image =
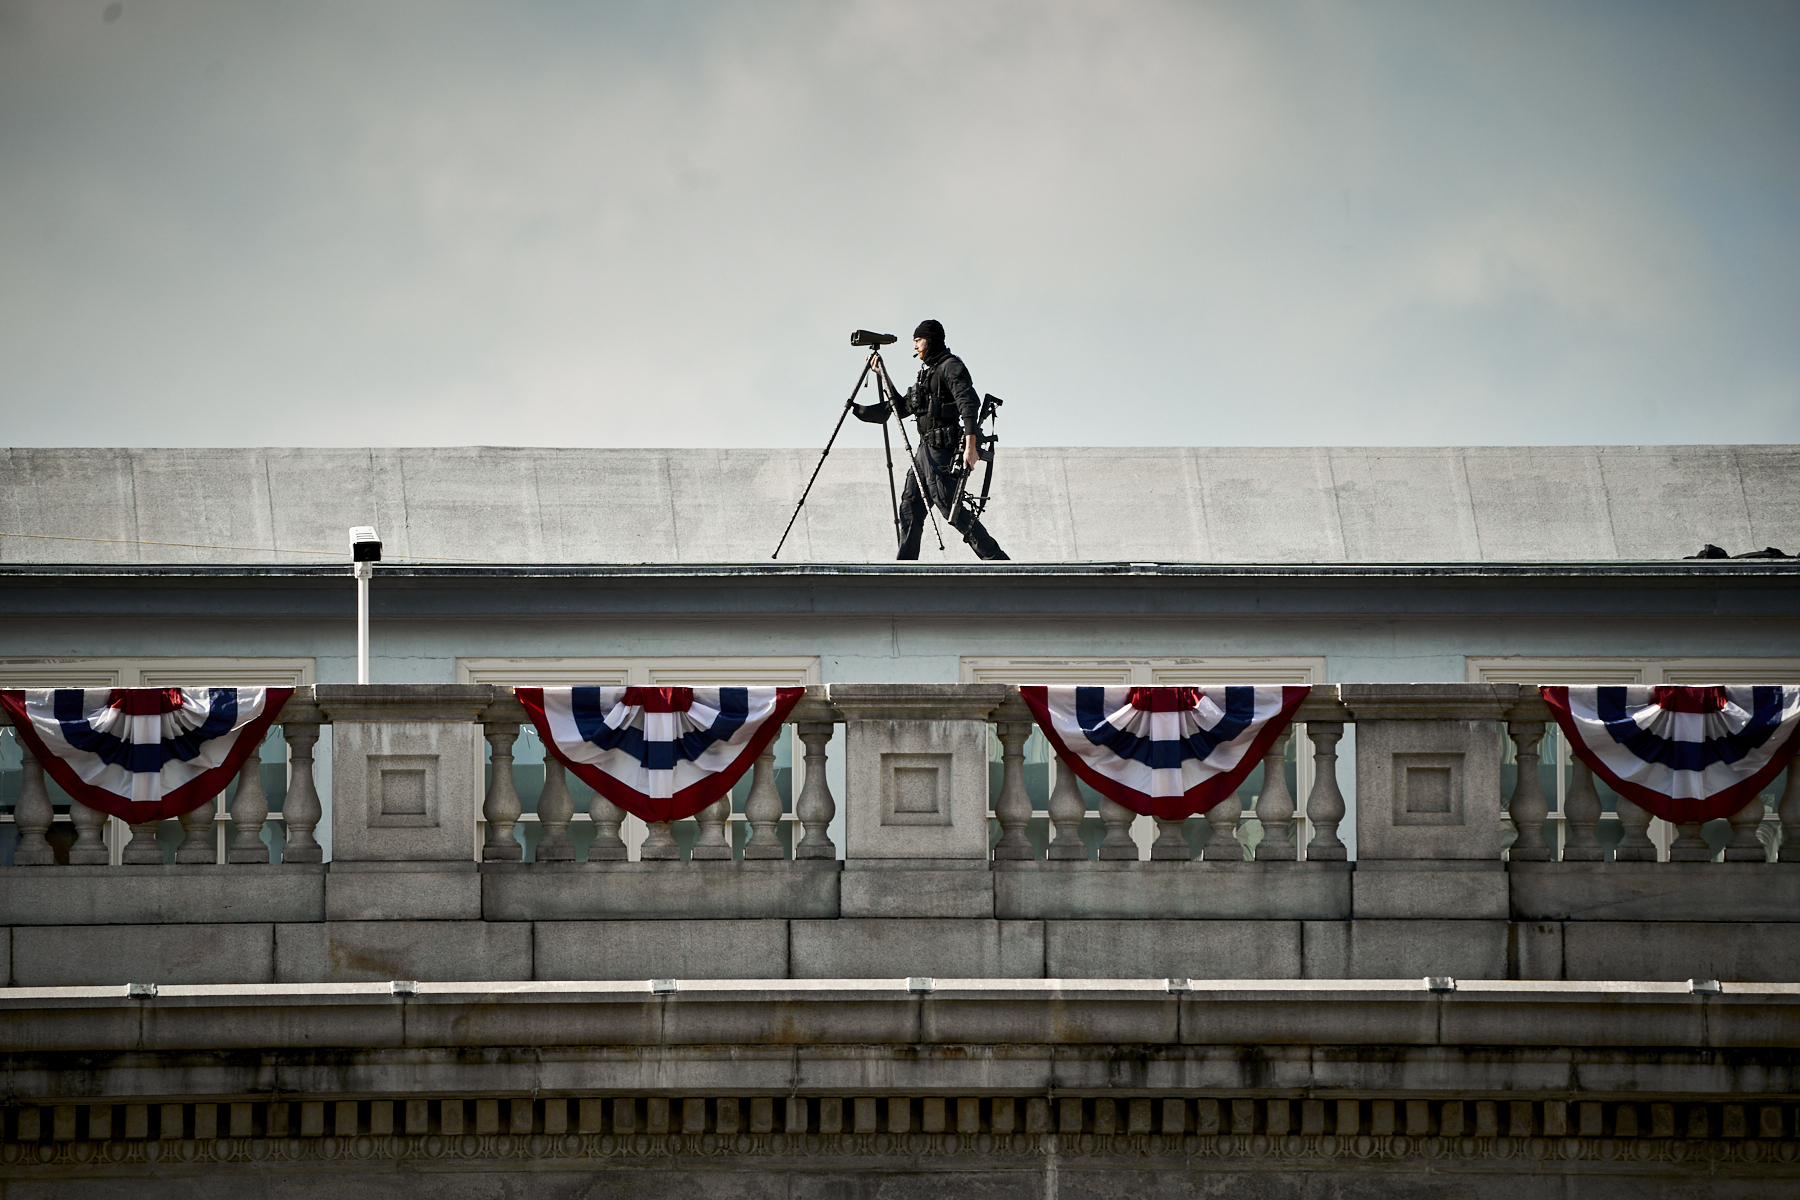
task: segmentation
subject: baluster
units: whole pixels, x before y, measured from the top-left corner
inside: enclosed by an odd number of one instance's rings
[[[1710,862],[1713,853],[1701,833],[1701,821],[1680,822],[1677,826],[1677,838],[1670,844],[1669,862]]]
[[[647,822],[647,834],[640,848],[640,861],[678,861],[680,857],[680,849],[671,832],[671,822]]]
[[[70,865],[108,865],[109,853],[104,837],[106,814],[74,800],[70,807],[71,821],[76,834],[76,840],[69,852],[68,861]]]
[[[23,738],[15,735],[22,757],[21,791],[15,807],[15,824],[20,838],[14,850],[14,865],[52,865],[55,861],[55,852],[45,836],[54,818],[54,810],[45,786],[42,767]]]
[[[1294,801],[1285,778],[1285,751],[1291,732],[1284,732],[1274,743],[1263,761],[1263,788],[1255,807],[1256,815],[1262,827],[1262,838],[1254,853],[1257,860],[1291,861],[1297,858],[1293,834]]]
[[[129,825],[132,837],[122,850],[121,860],[123,865],[162,865],[164,861],[164,852],[157,836],[161,820]]]
[[[835,802],[826,779],[826,749],[834,728],[830,722],[806,722],[797,724],[797,733],[804,746],[805,782],[795,806],[796,815],[806,832],[794,851],[796,859],[836,859],[836,848],[826,832],[835,814]]]
[[[263,842],[261,834],[269,812],[266,796],[261,780],[262,761],[258,752],[253,750],[242,766],[238,779],[236,792],[229,806],[229,814],[234,833],[228,849],[226,862],[234,864],[261,864],[270,862],[268,846]]]
[[[1025,831],[1031,816],[1031,802],[1023,783],[1024,745],[1032,730],[1031,723],[1003,721],[996,724],[996,732],[1002,746],[1002,786],[993,803],[994,812],[1004,832],[993,850],[994,860],[1031,860],[1037,857]]]
[[[1784,862],[1800,861],[1800,759],[1791,760],[1787,769],[1784,789],[1777,811],[1781,824],[1781,840],[1778,852],[1778,860]]]
[[[538,862],[573,861],[576,852],[568,834],[568,827],[574,814],[573,802],[566,781],[566,769],[563,763],[546,752],[545,763],[545,781],[538,803],[538,815],[542,835],[535,852]]]
[[[624,810],[596,791],[589,808],[589,815],[596,828],[596,835],[589,849],[588,862],[613,861],[627,861],[628,852],[620,833],[625,814]]]
[[[282,728],[289,747],[289,785],[283,807],[284,843],[281,857],[283,863],[317,863],[322,861],[322,848],[313,833],[322,818],[322,806],[314,782],[314,751],[320,730],[319,724],[284,722]],[[136,834],[126,854],[139,844]]]
[[[1308,860],[1342,861],[1346,859],[1346,848],[1338,836],[1337,830],[1346,813],[1346,806],[1337,781],[1337,745],[1343,734],[1343,724],[1339,722],[1308,722],[1307,733],[1314,746],[1314,779],[1307,803],[1307,815],[1315,831],[1307,847]]]
[[[717,801],[703,809],[697,814],[698,836],[689,854],[692,861],[721,861],[733,859],[732,848],[725,832],[731,811],[731,798],[728,792]]]
[[[1243,808],[1241,796],[1235,791],[1211,807],[1205,814],[1211,832],[1202,856],[1204,861],[1245,861],[1241,844],[1238,839],[1237,829]]]
[[[1183,819],[1167,820],[1156,817],[1159,833],[1150,848],[1150,859],[1157,860],[1191,861],[1194,852],[1183,835]]]
[[[1516,836],[1508,854],[1511,861],[1550,861],[1555,855],[1543,836],[1542,827],[1549,814],[1548,802],[1539,779],[1539,745],[1545,733],[1545,722],[1508,722],[1507,730],[1516,747],[1517,772],[1514,790],[1508,806],[1508,814],[1514,824]]]
[[[1593,782],[1591,769],[1577,758],[1572,764],[1572,773],[1565,801],[1565,821],[1566,829],[1563,861],[1603,861],[1604,851],[1596,836],[1596,825],[1601,816],[1602,806]]]
[[[782,813],[781,800],[774,781],[774,752],[771,747],[758,757],[753,769],[752,785],[745,802],[745,816],[752,833],[743,851],[744,859],[782,859],[787,857],[779,839],[778,827]]]
[[[488,723],[483,725],[485,737],[491,748],[491,776],[483,807],[487,828],[482,854],[483,861],[523,861],[523,848],[514,835],[514,829],[523,811],[512,776],[514,743],[520,731],[517,723]],[[546,749],[546,763],[552,757]]]
[[[175,860],[177,864],[216,864],[218,858],[215,832],[216,800],[207,802],[181,815],[178,819],[184,831],[184,838],[177,848]]]
[[[1765,808],[1762,796],[1758,794],[1751,797],[1741,809],[1729,817],[1733,835],[1724,852],[1724,861],[1765,862],[1767,857],[1766,848],[1756,835],[1764,818]]]
[[[1614,862],[1657,862],[1657,847],[1647,834],[1653,816],[1648,811],[1626,797],[1619,797],[1616,810],[1622,826],[1622,837],[1614,853]]]
[[[1052,860],[1088,860],[1088,850],[1080,836],[1079,827],[1086,814],[1086,803],[1079,790],[1074,771],[1059,759],[1055,765],[1056,778],[1048,803],[1048,811],[1054,827],[1054,838],[1048,846],[1047,857]]]
[[[1130,827],[1137,814],[1103,795],[1099,803],[1099,814],[1108,832],[1099,847],[1098,855],[1101,860],[1118,860],[1137,861],[1140,856],[1139,847],[1130,834]]]

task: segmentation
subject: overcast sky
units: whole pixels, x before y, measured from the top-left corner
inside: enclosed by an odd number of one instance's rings
[[[979,388],[1007,398],[1001,434],[1022,444],[1197,445],[1800,442],[1800,3],[1695,3],[955,0],[951,2],[550,3],[0,0],[0,443],[16,445],[317,445],[820,446],[860,366],[846,336],[857,325],[906,335],[922,316],[941,318]],[[843,445],[880,444],[876,430],[852,423]]]

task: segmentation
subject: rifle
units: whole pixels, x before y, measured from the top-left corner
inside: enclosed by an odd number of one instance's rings
[[[961,465],[960,457],[956,468],[957,484],[948,512],[953,515],[959,503],[966,505],[972,517],[978,520],[990,502],[990,492],[998,440],[996,431],[977,436],[978,460],[986,464],[978,496],[970,498],[965,494],[972,469]],[[1001,399],[991,394],[983,396],[983,403],[978,416],[978,426],[997,427],[997,410],[1004,404]]]

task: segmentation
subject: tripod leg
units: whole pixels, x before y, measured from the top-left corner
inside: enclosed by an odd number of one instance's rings
[[[934,510],[936,506],[928,502],[926,511],[931,520],[935,539],[941,552],[945,548],[945,544],[942,538],[940,527]]]
[[[793,526],[844,423],[873,365],[874,355],[866,362],[849,396],[799,501],[771,557],[776,559]]]
[[[891,459],[891,442],[887,424],[884,420],[883,425],[884,457],[886,461],[895,530],[898,544],[903,544],[904,539],[901,526],[897,495]]]

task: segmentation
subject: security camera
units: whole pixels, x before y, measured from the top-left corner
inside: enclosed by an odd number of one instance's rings
[[[353,562],[381,562],[382,543],[374,527],[360,526],[349,529],[349,537]]]

